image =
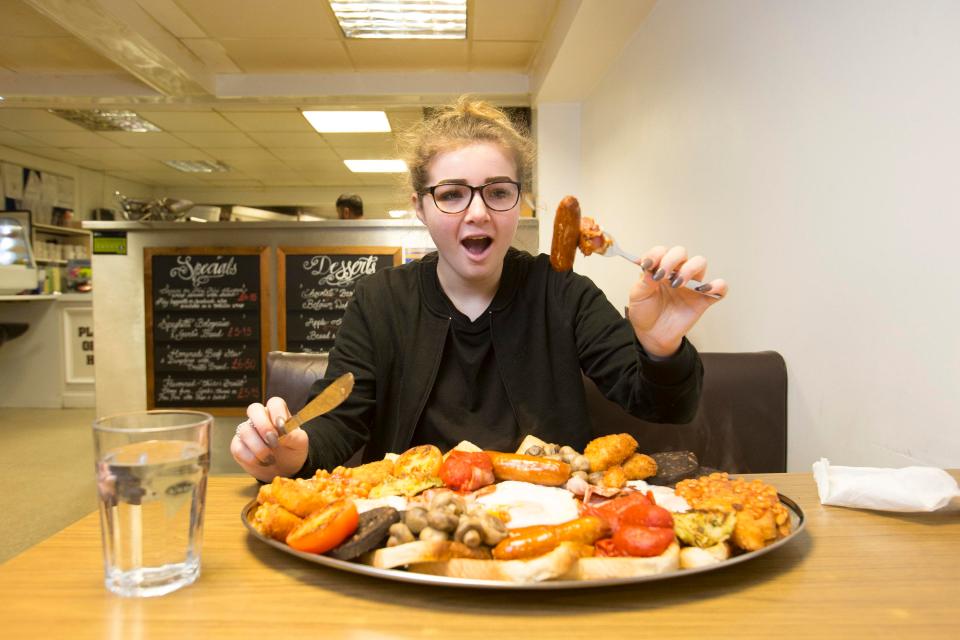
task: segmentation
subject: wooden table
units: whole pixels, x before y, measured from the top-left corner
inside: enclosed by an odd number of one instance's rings
[[[807,515],[807,530],[781,549],[744,563],[713,572],[627,587],[556,591],[485,591],[413,585],[345,573],[298,560],[249,536],[240,521],[241,508],[255,495],[255,484],[246,477],[210,478],[201,576],[196,584],[158,599],[125,599],[110,594],[103,585],[99,519],[95,512],[0,566],[0,635],[4,638],[38,637],[103,638],[325,638],[380,639],[414,637],[498,640],[512,637],[535,638],[699,638],[959,637],[960,620],[960,509],[955,501],[950,509],[933,514],[897,515],[821,506],[810,473],[759,475],[798,502]]]

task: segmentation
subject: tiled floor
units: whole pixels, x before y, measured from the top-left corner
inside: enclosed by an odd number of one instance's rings
[[[94,416],[94,409],[19,409],[1,408],[0,413],[0,546],[0,563],[6,560],[96,509],[93,448],[91,426]],[[211,440],[211,473],[218,474],[242,472],[230,456],[228,448],[235,424],[241,418],[219,418],[215,423]]]

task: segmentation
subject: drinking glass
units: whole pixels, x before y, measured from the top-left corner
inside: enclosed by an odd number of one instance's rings
[[[146,597],[166,594],[194,582],[199,574],[212,415],[196,411],[165,410],[129,413],[100,418],[93,425],[106,588],[121,596]]]

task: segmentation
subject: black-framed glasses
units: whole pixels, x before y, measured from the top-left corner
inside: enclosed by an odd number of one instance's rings
[[[467,210],[477,192],[489,210],[500,212],[508,211],[516,206],[519,200],[521,189],[521,183],[514,181],[501,179],[477,186],[455,183],[449,183],[439,184],[422,190],[419,195],[423,196],[430,193],[438,210],[448,214],[458,214]]]

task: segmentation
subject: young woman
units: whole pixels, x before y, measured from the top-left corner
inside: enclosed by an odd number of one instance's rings
[[[279,440],[273,423],[290,415],[282,397],[251,405],[231,444],[231,454],[248,473],[264,481],[281,476],[310,477],[319,468],[333,468],[365,445],[365,461],[427,442],[446,450],[465,438],[486,449],[512,451],[526,434],[581,449],[592,436],[580,371],[592,378],[602,392],[637,417],[658,422],[688,422],[696,411],[703,374],[698,354],[684,336],[715,300],[680,286],[692,277],[705,282],[706,260],[700,256],[688,258],[684,247],[653,247],[641,258],[645,268],[629,293],[629,319],[622,318],[592,281],[575,273],[552,271],[547,255],[535,256],[510,248],[519,220],[519,198],[531,178],[532,144],[514,128],[505,114],[488,104],[464,98],[441,110],[409,134],[407,159],[412,183],[411,203],[437,246],[437,252],[413,263],[378,273],[359,283],[344,316],[324,379],[314,384],[314,394],[346,371],[355,374],[355,390],[341,406]],[[728,287],[721,279],[708,282],[713,293],[724,295]]]

